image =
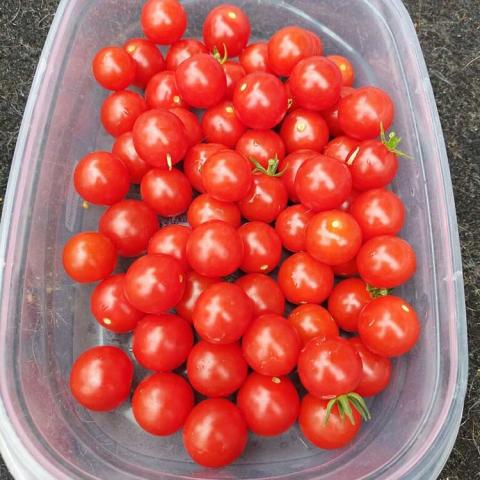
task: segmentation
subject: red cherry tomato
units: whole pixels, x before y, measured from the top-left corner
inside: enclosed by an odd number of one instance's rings
[[[292,382],[286,377],[272,377],[260,375],[254,371],[244,383],[239,392],[237,398],[237,404],[244,415],[249,429],[257,435],[268,436],[274,436],[279,435],[288,430],[295,422],[298,416],[300,407],[300,400],[296,389]]]
[[[134,61],[126,51],[119,47],[107,47],[100,50],[96,55],[93,61],[92,67],[94,76],[96,80],[103,88],[116,91],[123,90],[133,83],[136,75],[136,66]]]
[[[162,71],[151,78],[147,85],[145,92],[145,99],[147,104],[150,109],[168,109],[178,107],[188,108],[187,104],[181,97],[175,81],[175,73],[171,71]]]
[[[240,269],[247,273],[269,273],[277,266],[280,261],[282,253],[282,246],[279,236],[273,228],[265,223],[261,222],[249,222],[242,225],[238,230],[238,232],[242,240],[244,248],[244,254]]]
[[[187,25],[187,15],[181,4],[176,0],[147,0],[142,10],[141,17],[141,24],[143,31],[148,39],[158,44],[165,45],[173,44],[182,37]]]
[[[360,275],[366,283],[378,288],[394,288],[408,281],[414,275],[416,268],[416,258],[414,250],[408,242],[400,238],[386,235],[373,238],[364,243],[357,255],[357,266]]]
[[[151,238],[148,245],[148,255],[161,254],[169,255],[171,256],[179,261],[184,271],[189,270],[189,265],[186,256],[186,245],[192,230],[187,226],[175,224],[171,224],[163,227],[154,234]]]
[[[153,435],[164,436],[171,435],[181,428],[194,405],[194,397],[192,389],[186,380],[179,375],[171,373],[157,373],[148,377],[141,382],[136,389],[132,398],[132,408],[133,414],[137,422],[144,430]]]
[[[235,114],[232,102],[228,101],[224,101],[213,106],[206,111],[202,119],[202,127],[205,137],[208,142],[222,144],[233,149],[237,142],[244,132],[246,128],[240,121]]]
[[[241,136],[236,145],[236,151],[247,159],[250,160],[254,160],[266,169],[268,165],[269,160],[274,159],[283,160],[285,156],[285,146],[282,139],[277,133],[272,130],[248,130]]]
[[[305,250],[305,245],[307,226],[314,215],[312,211],[308,210],[302,205],[293,205],[282,211],[277,218],[275,226],[276,231],[279,236],[284,248],[292,252],[297,252]]]
[[[358,276],[358,271],[356,263],[356,258],[355,258],[351,260],[350,261],[340,265],[332,266],[335,276],[342,277],[353,277]]]
[[[413,307],[402,299],[398,297],[388,295],[374,299],[361,310],[358,319],[358,331],[361,339],[365,346],[372,352],[384,357],[394,357],[403,355],[412,349],[418,340],[420,333],[420,323]]]
[[[205,341],[199,341],[193,348],[188,358],[187,365],[187,373],[189,381],[195,390],[208,397],[225,397],[230,395],[240,388],[247,377],[248,371],[248,365],[243,357],[242,350],[238,343],[222,344],[212,344]]]
[[[183,165],[184,172],[194,189],[200,192],[205,192],[201,177],[201,171],[204,164],[207,159],[210,156],[222,150],[227,149],[224,145],[207,143],[193,146],[187,153],[184,160]]]
[[[296,366],[301,346],[299,338],[296,331],[286,319],[276,314],[265,314],[255,319],[245,333],[242,341],[243,353],[245,358],[250,367],[260,374],[270,376],[279,376],[286,375],[292,371]]]
[[[91,410],[104,412],[113,410],[122,404],[129,396],[133,375],[133,364],[127,355],[119,348],[112,346],[98,346],[85,351],[74,362],[70,375],[70,388],[75,399],[84,407]]]
[[[159,315],[147,315],[139,322],[134,332],[132,342],[133,353],[137,361],[145,368],[150,370],[167,372],[176,369],[185,362],[193,346],[193,333],[191,327],[187,321],[177,315],[167,314]]]
[[[189,147],[199,144],[202,140],[204,136],[200,123],[197,117],[194,113],[184,108],[179,107],[169,108],[170,112],[175,114],[181,121],[184,125],[187,137]]]
[[[219,220],[228,223],[237,229],[241,223],[241,213],[236,203],[224,202],[217,200],[208,194],[202,194],[195,198],[188,209],[187,218],[190,225],[194,228],[204,223],[214,220]]]
[[[67,274],[78,283],[85,283],[99,281],[109,276],[114,269],[117,261],[117,254],[113,242],[107,237],[100,233],[92,232],[82,232],[71,237],[65,245],[63,252],[63,266]]]
[[[140,189],[143,200],[156,212],[164,217],[173,217],[184,213],[188,208],[192,200],[192,189],[188,178],[178,169],[165,170],[157,168],[151,170],[143,177]]]
[[[150,170],[151,166],[141,159],[136,150],[133,141],[133,136],[131,132],[128,132],[116,138],[112,151],[113,155],[120,159],[121,161],[126,167],[130,176],[130,181],[135,184],[139,184],[144,175]]]
[[[133,38],[124,43],[124,48],[134,61],[136,65],[136,74],[133,82],[135,86],[144,89],[152,77],[165,69],[165,62],[161,52],[154,43],[146,39],[138,38]]]
[[[256,273],[243,275],[234,282],[241,287],[252,302],[253,306],[253,314],[255,318],[263,314],[268,313],[283,315],[285,308],[285,298],[277,282],[268,275]]]
[[[228,61],[222,64],[225,73],[227,89],[224,98],[227,100],[232,100],[233,96],[234,90],[237,84],[246,74],[244,69],[238,62]]]
[[[144,314],[130,305],[124,295],[125,274],[118,274],[107,278],[97,285],[94,290],[90,299],[90,305],[92,313],[96,320],[105,328],[115,333],[125,333],[133,330],[139,321],[143,318]]]
[[[256,72],[246,76],[237,85],[234,92],[233,101],[236,113],[240,120],[248,127],[254,129],[270,129],[276,126],[283,118],[287,110],[288,104],[287,94],[284,85],[278,78],[271,74],[263,72]]]
[[[353,151],[359,144],[358,141],[349,137],[341,135],[335,138],[328,143],[323,150],[323,154],[328,157],[336,159],[342,162],[346,162],[349,156]]]
[[[287,188],[289,198],[294,202],[298,203],[299,201],[294,185],[296,177],[298,171],[305,161],[317,155],[317,152],[310,150],[298,150],[286,156],[284,160],[280,162],[278,170],[285,173],[280,177]]]
[[[166,70],[175,71],[182,62],[199,53],[208,53],[208,50],[204,44],[196,39],[184,38],[171,45],[166,56]]]
[[[308,303],[321,303],[327,299],[333,287],[333,271],[329,266],[317,261],[307,253],[303,252],[299,252],[287,258],[280,267],[278,278],[279,285],[288,301],[295,304]]]
[[[183,430],[183,439],[185,449],[195,462],[206,467],[221,467],[230,464],[240,456],[244,450],[248,439],[248,433],[246,423],[242,413],[235,405],[224,399],[207,399],[196,405],[188,417]]]
[[[154,255],[146,255],[136,260],[128,269],[126,275],[125,295],[128,301],[136,308],[146,313],[155,314],[160,314],[174,307],[183,296],[185,285],[183,268],[179,261],[172,257],[165,255],[158,254]]]
[[[239,57],[240,63],[244,69],[247,74],[257,72],[263,72],[272,73],[269,67],[268,62],[268,44],[264,42],[258,42],[249,45],[242,51]]]
[[[82,158],[75,168],[74,175],[74,186],[79,195],[88,202],[99,205],[112,205],[122,199],[128,192],[130,185],[130,177],[127,169],[117,157],[107,152],[93,152]]]
[[[340,100],[355,90],[350,87],[341,87],[340,94],[340,98],[338,102],[330,108],[324,110],[323,109],[321,113],[324,119],[328,126],[330,132],[330,136],[334,137],[339,136],[344,134],[343,130],[341,129],[338,117],[338,112]]]
[[[238,269],[243,260],[244,253],[244,249],[242,240],[236,229],[228,223],[221,221],[210,221],[195,228],[192,233],[187,244],[187,258],[192,268],[202,275],[209,277],[217,277],[226,276]]]
[[[342,86],[349,87],[353,85],[355,78],[355,72],[353,67],[351,63],[348,59],[343,56],[337,55],[330,55],[325,58],[336,64],[340,71],[342,78]]]

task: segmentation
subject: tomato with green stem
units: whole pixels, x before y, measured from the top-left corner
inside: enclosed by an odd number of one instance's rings
[[[117,91],[123,90],[129,86],[134,82],[136,74],[136,66],[134,61],[126,51],[119,47],[110,46],[102,49],[95,55],[92,65],[93,74],[97,82],[105,89]]]
[[[246,127],[240,121],[235,114],[234,108],[231,101],[223,101],[211,107],[205,112],[201,122],[202,128],[205,138],[208,142],[221,144],[233,149],[245,131]]]
[[[178,224],[170,224],[159,229],[150,239],[148,245],[148,255],[161,254],[169,255],[178,260],[185,272],[189,270],[189,265],[186,256],[186,245],[192,231],[190,227]]]
[[[281,162],[285,156],[285,146],[282,139],[279,134],[272,130],[254,130],[250,129],[243,134],[238,141],[235,148],[237,152],[249,160],[257,162],[266,170],[269,166],[269,161],[277,159]]]
[[[153,42],[149,40],[141,38],[132,38],[127,41],[123,47],[132,58],[136,65],[136,72],[133,84],[139,88],[144,89],[152,77],[165,69],[165,61],[161,52]]]
[[[305,250],[305,246],[307,227],[310,221],[314,217],[314,212],[308,210],[302,205],[293,205],[286,208],[278,215],[275,225],[275,229],[280,238],[284,248],[292,252],[297,252]]]
[[[141,23],[142,29],[148,39],[157,44],[164,45],[169,45],[174,43],[180,39],[185,31],[187,26],[187,14],[178,0],[147,0],[143,7],[141,14]]]

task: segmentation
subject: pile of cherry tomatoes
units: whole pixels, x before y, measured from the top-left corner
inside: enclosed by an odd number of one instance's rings
[[[262,436],[280,435],[298,421],[305,438],[321,449],[335,449],[351,441],[370,414],[363,398],[375,395],[387,387],[391,373],[391,358],[406,354],[416,343],[421,328],[413,307],[389,291],[409,280],[415,271],[416,259],[411,245],[397,236],[404,222],[404,207],[400,198],[387,188],[397,173],[400,141],[393,133],[385,134],[393,122],[394,106],[387,92],[372,86],[354,87],[354,69],[346,57],[323,55],[322,40],[313,32],[291,25],[279,30],[266,42],[248,43],[251,27],[246,13],[234,5],[220,5],[209,12],[203,25],[203,41],[183,37],[188,16],[178,0],[147,0],[140,21],[146,38],[129,39],[123,47],[106,47],[98,52],[93,62],[93,73],[100,86],[112,91],[101,107],[101,124],[115,139],[111,152],[92,152],[80,160],[74,171],[74,184],[85,205],[109,206],[99,219],[98,231],[78,233],[66,243],[62,259],[67,273],[77,282],[98,282],[91,297],[92,316],[105,328],[120,335],[133,332],[132,355],[141,366],[155,372],[136,385],[130,404],[139,427],[156,436],[170,435],[182,428],[185,449],[198,464],[211,467],[227,466],[243,453],[249,431]],[[75,361],[71,373],[71,390],[78,403],[94,411],[112,411],[130,397],[134,368],[131,356],[114,346],[97,346],[86,351]],[[126,273],[114,273],[118,257],[133,257]]]

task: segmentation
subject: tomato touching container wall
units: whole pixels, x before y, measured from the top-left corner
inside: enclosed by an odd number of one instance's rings
[[[413,155],[414,160],[401,159],[400,172],[394,188],[406,204],[408,219],[402,234],[415,246],[419,261],[417,275],[399,293],[415,305],[423,324],[422,338],[412,353],[396,362],[392,386],[371,403],[373,418],[350,447],[329,453],[310,447],[295,428],[276,439],[251,439],[246,453],[234,465],[219,471],[202,469],[191,462],[182,448],[180,435],[164,439],[150,437],[135,425],[127,405],[114,413],[100,415],[87,412],[74,403],[67,388],[71,361],[85,348],[98,343],[128,345],[128,341],[103,331],[89,314],[88,301],[92,287],[75,285],[63,272],[60,259],[64,242],[75,231],[95,229],[101,208],[83,209],[79,198],[72,189],[71,174],[77,160],[92,149],[110,149],[111,142],[100,126],[98,108],[106,93],[96,86],[89,67],[93,55],[102,45],[121,44],[130,36],[140,35],[138,21],[142,0],[64,0],[61,4],[39,64],[18,141],[3,214],[0,249],[1,261],[0,384],[0,449],[11,470],[18,479],[158,479],[175,478],[296,479],[434,479],[449,456],[460,423],[467,372],[466,328],[461,263],[454,204],[445,148],[429,78],[411,20],[400,0],[290,0],[246,0],[237,2],[253,19],[253,37],[265,38],[282,26],[295,23],[316,31],[324,41],[327,52],[346,54],[356,66],[359,84],[370,83],[381,86],[391,94],[397,106],[395,129],[404,138],[403,149]],[[189,36],[200,35],[203,17],[219,0],[183,1],[189,14]]]

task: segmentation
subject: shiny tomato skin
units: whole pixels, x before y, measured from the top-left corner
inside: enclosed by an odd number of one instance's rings
[[[125,43],[123,48],[127,51],[134,61],[136,65],[136,75],[133,84],[139,88],[144,89],[152,77],[165,69],[165,61],[161,52],[154,43],[149,40],[140,38],[132,38]]]
[[[142,29],[148,39],[157,44],[164,45],[172,44],[181,38],[187,27],[187,14],[178,0],[147,0],[143,7],[141,14],[141,23]]]
[[[305,250],[305,244],[307,228],[309,221],[313,218],[314,214],[312,211],[308,210],[302,205],[293,205],[283,210],[277,217],[275,225],[275,229],[280,238],[284,248],[292,252],[297,252]]]
[[[268,44],[265,42],[259,42],[248,45],[242,52],[239,57],[240,64],[241,64],[247,74],[257,72],[264,72],[271,73],[268,63]]]
[[[145,99],[147,104],[150,109],[168,109],[176,107],[188,108],[187,104],[181,97],[175,81],[175,73],[167,70],[154,75],[147,84],[145,92]]]
[[[227,87],[224,99],[228,100],[232,100],[233,96],[234,90],[237,84],[246,74],[245,70],[240,63],[232,61],[228,61],[222,64],[225,73],[226,79],[226,83]]]
[[[316,151],[305,149],[307,150],[298,150],[286,156],[283,161],[280,162],[278,170],[285,173],[280,177],[287,188],[288,194],[291,201],[298,203],[299,201],[295,188],[295,180],[299,169],[307,160],[317,155]]]
[[[252,159],[259,163],[262,167],[267,168],[269,160],[274,159],[283,160],[285,156],[285,146],[281,137],[274,130],[254,130],[250,129],[243,134],[238,141],[235,148],[237,152],[250,161]]]
[[[326,123],[327,123],[330,134],[331,137],[335,137],[340,136],[344,134],[339,122],[338,113],[340,100],[354,91],[354,89],[350,87],[341,87],[340,94],[340,98],[338,102],[330,108],[324,110],[323,109],[321,113]]]
[[[94,58],[92,65],[93,73],[96,80],[103,88],[116,91],[123,90],[133,83],[136,73],[136,66],[134,61],[126,51],[119,47],[105,47],[98,52]]]
[[[348,59],[343,56],[337,55],[330,55],[325,58],[336,64],[340,71],[342,78],[342,86],[347,87],[352,87],[355,79],[355,72],[352,63]]]
[[[142,159],[141,159],[136,150],[133,141],[133,136],[131,132],[123,134],[116,138],[112,148],[112,154],[122,161],[127,169],[130,176],[131,183],[135,184],[139,184],[144,175],[151,169],[151,166]]]
[[[184,225],[174,224],[170,224],[159,229],[150,239],[148,245],[148,255],[159,254],[163,254],[171,256],[179,261],[184,271],[189,271],[189,265],[186,256],[186,246],[192,230],[190,227]]]
[[[236,228],[240,227],[241,221],[241,213],[239,208],[236,203],[230,202],[224,202],[217,200],[208,194],[203,194],[196,197],[192,202],[187,213],[187,218],[190,225],[194,228],[204,223],[214,220],[219,220],[228,223]]]
[[[74,361],[70,375],[70,389],[75,399],[84,407],[90,410],[104,412],[113,410],[122,404],[129,396],[134,370],[131,360],[121,349],[113,346],[96,346],[85,351]]]
[[[196,115],[188,109],[180,107],[175,107],[168,110],[179,118],[183,124],[185,128],[188,143],[189,147],[199,144],[202,140],[204,136],[200,123]]]
[[[323,153],[326,157],[334,158],[342,162],[346,162],[349,156],[353,151],[360,143],[356,140],[352,138],[342,135],[331,140],[324,148]]]
[[[196,39],[188,38],[184,38],[171,45],[166,55],[166,70],[175,71],[181,63],[194,55],[200,53],[208,53],[208,50],[204,44]]]

